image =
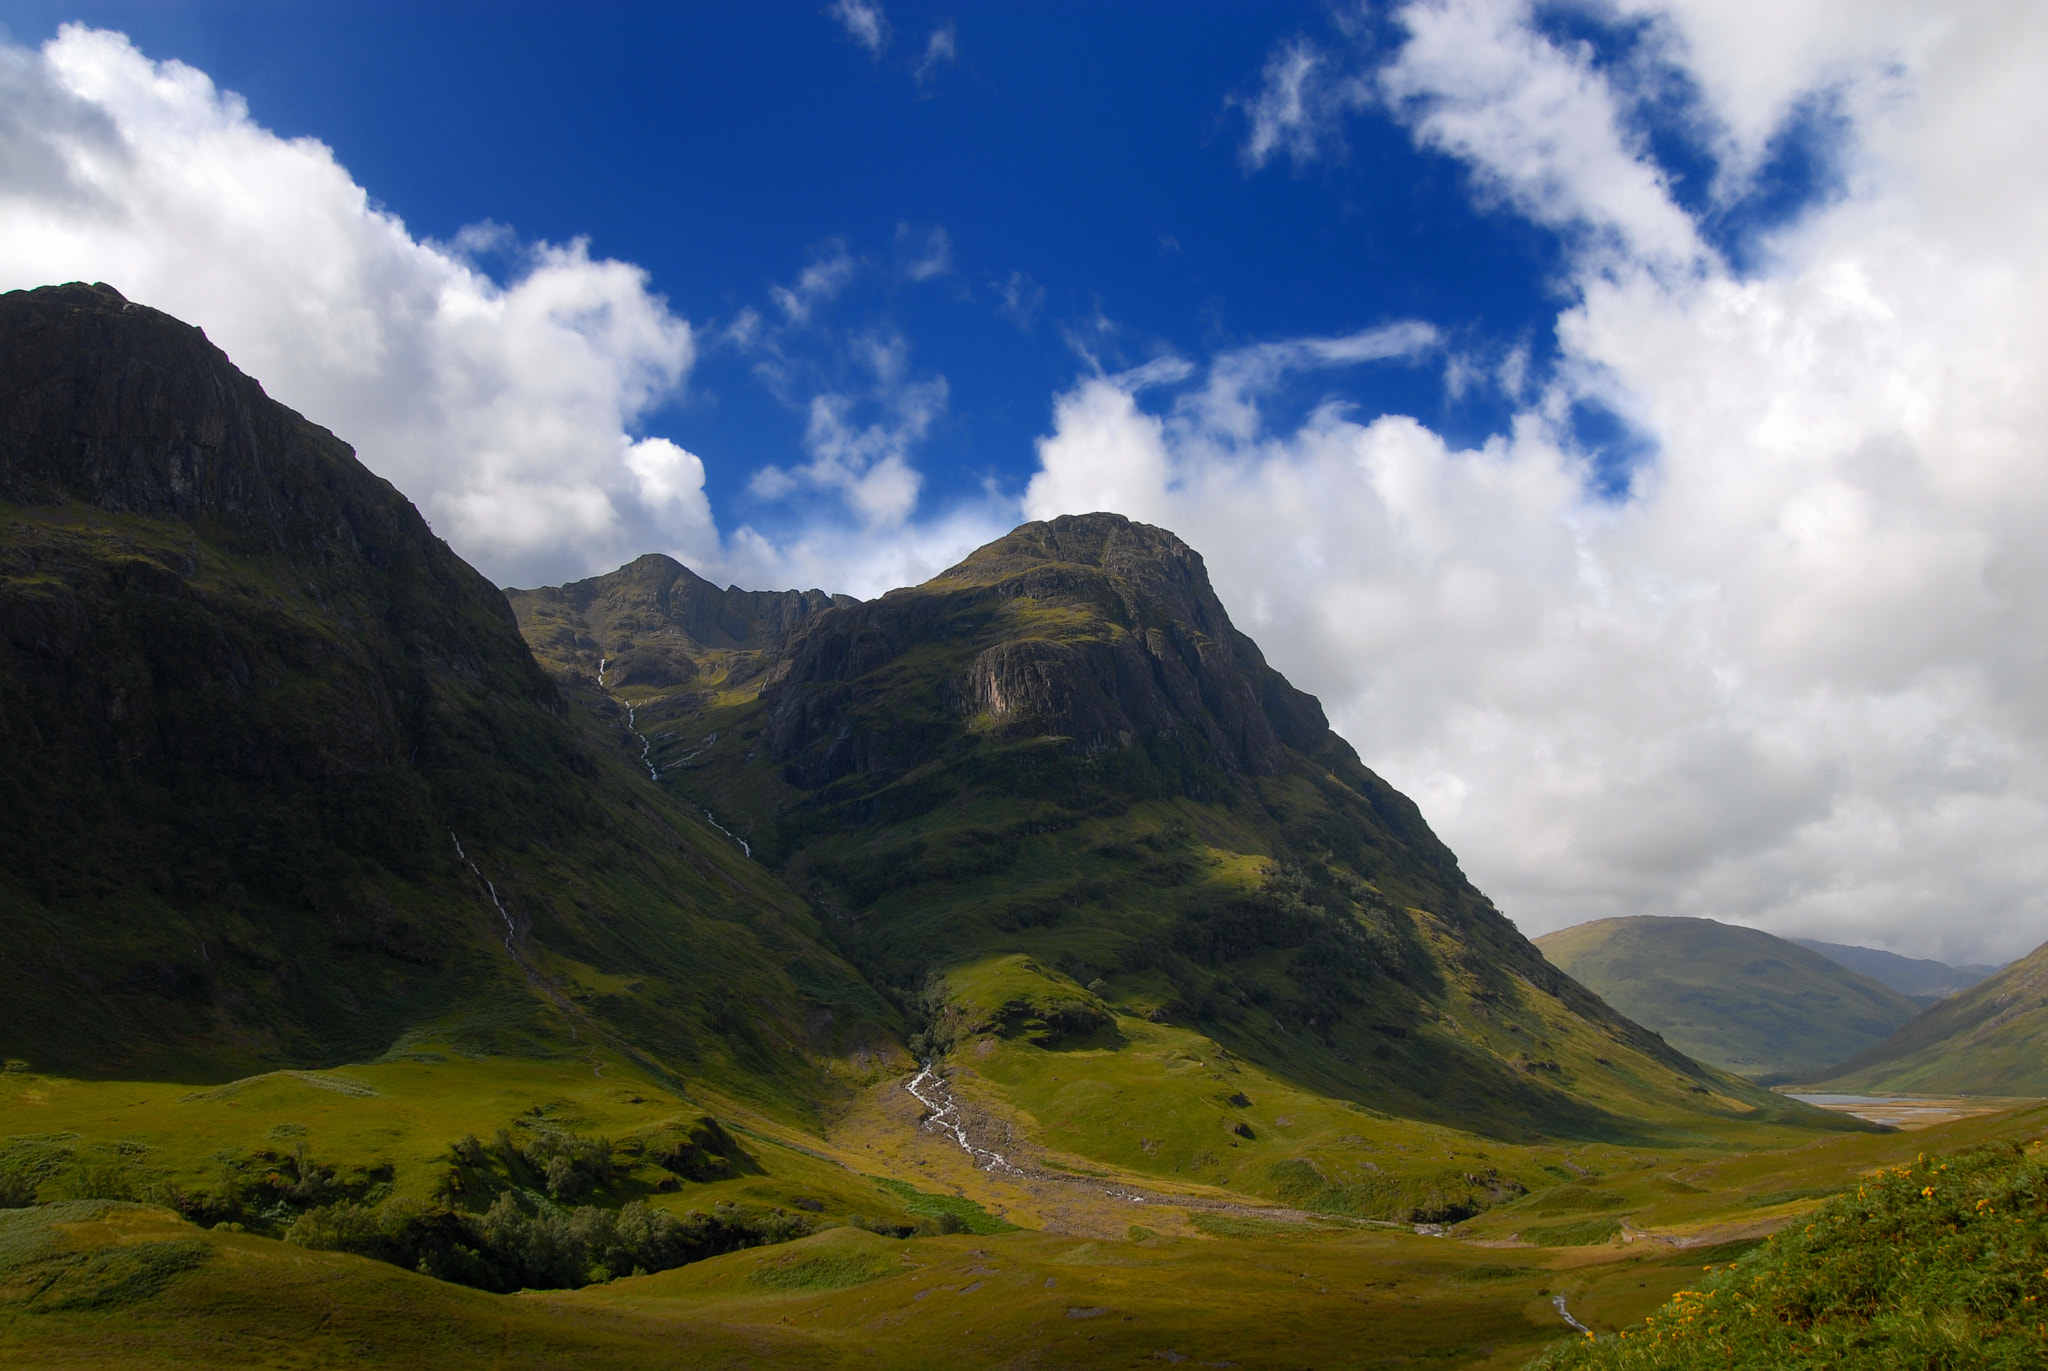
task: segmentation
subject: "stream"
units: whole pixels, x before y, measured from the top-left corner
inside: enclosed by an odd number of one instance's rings
[[[965,1151],[978,1169],[1021,1177],[1027,1174],[1000,1154],[976,1145],[969,1139],[958,1104],[945,1080],[934,1071],[928,1060],[904,1088],[930,1112],[919,1126],[947,1133]]]
[[[493,883],[483,875],[476,863],[468,858],[458,838],[451,828],[449,832],[458,857],[485,887],[506,928],[504,943],[509,953],[519,960],[513,941],[516,929],[513,919],[502,903]]]
[[[652,781],[660,781],[660,770],[651,762],[651,741],[636,729],[636,706],[621,699],[626,708],[629,733],[642,744],[639,760],[642,766],[646,768]],[[608,656],[601,656],[596,675],[597,684],[608,693],[613,693],[604,679],[609,660]]]
[[[1557,1294],[1552,1297],[1552,1302],[1559,1315],[1571,1328],[1592,1337],[1593,1331],[1577,1319],[1569,1312],[1565,1295]]]

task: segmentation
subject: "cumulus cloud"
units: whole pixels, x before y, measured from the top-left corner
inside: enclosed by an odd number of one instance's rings
[[[407,492],[442,533],[496,579],[531,580],[604,568],[652,544],[696,553],[716,545],[697,460],[673,445],[635,441],[633,423],[680,388],[694,360],[695,338],[633,265],[592,258],[583,242],[521,244],[504,229],[485,225],[447,246],[414,240],[397,218],[378,209],[320,142],[282,139],[254,122],[241,100],[183,63],[151,63],[122,36],[69,25],[40,51],[0,47],[0,285],[11,289],[79,278],[108,280],[127,294],[195,323],[283,402],[345,430],[366,463]],[[473,264],[485,250],[509,257],[514,270],[502,286]]]
[[[1327,105],[1287,96],[1353,78],[1375,91],[1372,110],[1470,167],[1477,192],[1573,243],[1556,366],[1540,376],[1517,348],[1495,370],[1505,390],[1527,397],[1509,432],[1462,451],[1414,420],[1323,406],[1298,426],[1273,430],[1257,402],[1288,373],[1342,361],[1312,339],[1222,354],[1177,384],[1091,372],[1058,398],[1024,508],[1033,518],[1106,506],[1174,528],[1205,553],[1232,610],[1382,772],[1416,797],[1480,884],[1531,932],[1619,913],[1693,914],[1957,960],[2017,956],[2048,935],[2048,541],[2038,535],[2048,511],[2048,270],[2036,249],[2048,224],[2048,177],[2027,132],[2047,118],[2048,19],[2025,7],[1628,4],[1657,72],[1600,63],[1513,1],[1417,0],[1393,14],[1404,40],[1321,74],[1289,43],[1267,65],[1267,123],[1250,108],[1247,159],[1328,151]],[[1737,272],[1708,245],[1643,138],[1640,107],[1673,68],[1700,94],[1688,117],[1732,198],[1798,112],[1823,96],[1844,112],[1841,192],[1771,233],[1760,267]],[[1567,418],[1588,399],[1621,413],[1654,447],[1625,498],[1605,496]],[[1413,364],[1439,355],[1421,327],[1357,351]]]

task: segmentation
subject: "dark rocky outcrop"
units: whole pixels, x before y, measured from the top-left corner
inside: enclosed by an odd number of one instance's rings
[[[529,641],[554,664],[594,676],[602,661],[609,685],[667,687],[694,681],[707,654],[757,654],[775,643],[802,622],[826,608],[859,603],[851,597],[818,591],[746,591],[732,585],[722,590],[667,555],[647,554],[611,573],[556,587],[506,591]]]
[[[1267,665],[1256,644],[1235,629],[1211,587],[1201,557],[1170,532],[1100,512],[1024,525],[928,583],[809,619],[780,646],[765,686],[771,749],[797,783],[814,789],[855,771],[903,771],[933,757],[958,727],[979,725],[1000,736],[1056,738],[1085,753],[1163,742],[1226,776],[1277,776],[1285,765],[1284,744],[1306,750],[1320,744],[1328,728],[1319,704]],[[935,676],[887,668],[928,647],[955,654],[963,639],[987,641],[958,672]]]

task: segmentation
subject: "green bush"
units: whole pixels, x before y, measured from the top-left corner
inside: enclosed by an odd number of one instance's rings
[[[2048,1173],[2037,1142],[2026,1147],[1988,1147],[1882,1171],[1822,1206],[1812,1216],[1680,1293],[1642,1324],[1616,1335],[1558,1343],[1532,1365],[1532,1371],[1777,1371],[1781,1368],[1981,1368],[1998,1371],[2048,1366]]]
[[[374,1209],[348,1200],[306,1212],[290,1228],[288,1240],[307,1248],[350,1252],[414,1269],[434,1277],[497,1292],[577,1287],[639,1272],[651,1273],[739,1249],[790,1240],[812,1231],[806,1219],[776,1209],[751,1217],[732,1204],[717,1204],[709,1215],[694,1210],[680,1217],[636,1201],[614,1210],[588,1206],[566,1209],[535,1194],[506,1191],[480,1214],[396,1199]]]

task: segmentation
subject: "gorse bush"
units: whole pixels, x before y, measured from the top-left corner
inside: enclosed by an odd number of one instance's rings
[[[1677,1295],[1641,1325],[1612,1336],[1560,1343],[1532,1364],[1532,1371],[1691,1371],[1774,1371],[1786,1367],[2028,1369],[2048,1365],[2048,1171],[2038,1142],[1931,1157],[1875,1174],[1743,1258]]]

